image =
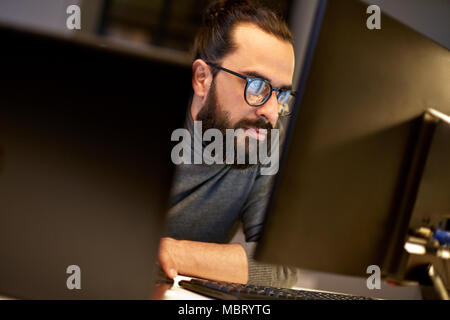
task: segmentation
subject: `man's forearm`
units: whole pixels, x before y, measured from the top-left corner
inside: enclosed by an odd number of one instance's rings
[[[242,246],[238,244],[219,244],[179,240],[167,238],[163,238],[161,243],[160,252],[160,261],[164,270],[166,271],[174,268],[177,273],[183,275],[222,281],[241,283],[247,283],[248,279],[248,262],[246,253]]]

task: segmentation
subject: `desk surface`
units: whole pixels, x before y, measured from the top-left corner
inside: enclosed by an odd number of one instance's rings
[[[178,285],[179,281],[184,280],[190,280],[193,278],[182,276],[178,276],[174,278],[174,282],[172,286],[168,285],[164,288],[164,286],[159,293],[156,294],[159,295],[155,298],[162,300],[214,300],[210,298],[190,291],[183,288]]]

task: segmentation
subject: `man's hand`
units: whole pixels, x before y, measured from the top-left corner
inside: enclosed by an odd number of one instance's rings
[[[160,243],[159,254],[159,262],[163,270],[170,279],[174,279],[178,273],[178,269],[175,263],[175,259],[173,255],[175,251],[176,240],[171,238],[162,238]]]
[[[179,240],[168,238],[162,238],[160,243],[159,254],[159,261],[162,268],[168,277],[172,279],[178,274],[220,281],[240,283],[244,284],[248,282],[248,261],[245,251],[241,245],[237,244],[218,244]]]

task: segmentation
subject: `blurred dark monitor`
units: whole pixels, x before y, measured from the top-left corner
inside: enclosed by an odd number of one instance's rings
[[[170,156],[170,137],[173,129],[182,127],[190,91],[190,68],[155,60],[145,54],[124,48],[110,49],[107,42],[59,38],[0,26],[2,49],[0,56],[0,295],[11,297],[39,299],[143,299],[151,297],[155,270],[157,249],[167,207],[172,171]],[[70,275],[65,272],[70,264],[81,267],[81,290],[69,290],[65,284]]]
[[[420,178],[411,186],[408,181],[417,148],[424,112],[430,107],[450,115],[450,55],[449,51],[386,15],[381,14],[381,30],[370,30],[366,27],[367,5],[356,1],[342,1],[332,0],[319,3],[299,84],[295,110],[288,132],[286,148],[283,153],[280,173],[277,178],[268,208],[265,229],[256,257],[260,261],[294,266],[307,270],[368,278],[367,266],[379,265],[383,276],[395,275],[400,277],[405,253],[403,249],[412,215],[429,208],[439,208],[434,214],[435,223],[440,223],[449,212],[450,189],[436,172],[443,171],[441,178],[448,177],[449,168],[442,160],[439,167],[434,167],[434,180],[424,180],[428,201],[416,202]]]

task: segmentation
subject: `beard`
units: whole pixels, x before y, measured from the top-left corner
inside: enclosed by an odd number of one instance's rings
[[[242,119],[234,125],[231,124],[229,112],[223,110],[220,105],[217,98],[215,83],[215,80],[213,79],[209,93],[204,105],[197,115],[197,121],[202,121],[202,134],[203,136],[208,129],[217,129],[221,131],[223,138],[223,149],[224,162],[225,164],[226,148],[226,129],[233,129],[233,130],[250,128],[259,129],[265,129],[267,133],[265,143],[267,143],[268,153],[270,156],[271,144],[271,130],[273,127],[270,123],[262,118],[255,120]],[[245,136],[243,141],[238,141],[237,137],[234,138],[234,163],[230,165],[233,168],[243,170],[258,165],[256,164],[251,164],[250,161],[249,151],[250,137]],[[238,143],[245,143],[245,164],[239,164],[238,162]],[[259,153],[257,156],[257,164],[259,161]]]

